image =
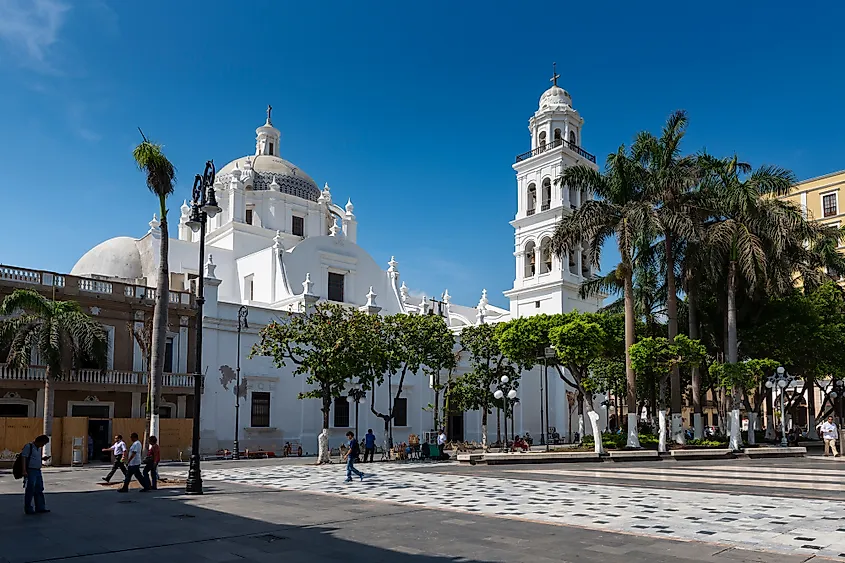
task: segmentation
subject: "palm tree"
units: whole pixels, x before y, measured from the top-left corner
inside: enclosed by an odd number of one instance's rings
[[[599,198],[586,202],[571,214],[563,218],[557,226],[551,244],[552,250],[560,257],[579,248],[585,241],[588,248],[588,258],[595,267],[599,265],[602,246],[607,239],[616,237],[621,260],[617,270],[622,280],[624,299],[626,366],[628,417],[628,447],[639,447],[636,406],[637,402],[636,375],[633,370],[629,351],[635,340],[635,320],[633,274],[636,248],[642,240],[650,240],[658,229],[653,207],[645,197],[644,188],[646,174],[641,164],[629,156],[624,145],[615,153],[608,156],[605,171],[601,173],[586,165],[579,165],[567,168],[555,182],[577,189],[592,191]]]
[[[143,140],[133,151],[133,156],[139,169],[145,172],[147,188],[159,199],[161,239],[156,297],[154,307],[150,372],[149,408],[146,415],[148,419],[147,428],[149,435],[158,435],[159,407],[161,400],[161,387],[165,356],[168,321],[169,286],[169,240],[166,201],[168,196],[174,192],[175,168],[163,153],[161,145],[150,142],[141,132]]]
[[[688,122],[686,111],[679,110],[670,115],[659,138],[648,132],[639,133],[632,148],[633,157],[642,163],[647,172],[646,197],[654,203],[663,238],[666,291],[666,308],[668,339],[672,342],[678,333],[678,304],[676,275],[677,259],[674,248],[678,239],[691,239],[694,235],[694,224],[688,212],[688,194],[697,181],[699,174],[696,157],[680,155],[680,143],[684,136]],[[670,376],[672,425],[672,437],[678,443],[684,443],[681,413],[682,399],[680,369],[677,365],[672,368]]]
[[[17,369],[28,369],[32,355],[37,355],[45,365],[43,435],[52,436],[54,394],[53,383],[83,361],[92,362],[104,369],[106,365],[108,350],[108,340],[107,333],[100,324],[84,313],[77,302],[50,300],[35,291],[18,289],[4,299],[0,308],[0,317],[5,317],[0,323],[0,343],[9,347],[8,364]]]

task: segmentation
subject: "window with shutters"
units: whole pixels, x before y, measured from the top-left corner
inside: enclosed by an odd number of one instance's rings
[[[296,236],[304,236],[304,221],[303,217],[299,217],[294,215],[292,218],[292,234]]]
[[[823,217],[829,217],[837,215],[837,207],[836,194],[835,193],[831,194],[827,194],[822,197],[823,207]]]
[[[339,428],[346,428],[350,427],[350,406],[346,397],[337,397],[334,401],[334,427]]]
[[[251,427],[270,427],[270,392],[253,392],[251,396]]]

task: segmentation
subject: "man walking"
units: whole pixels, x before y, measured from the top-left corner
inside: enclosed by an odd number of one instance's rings
[[[43,461],[47,461],[51,456],[43,456],[42,449],[49,441],[49,436],[41,435],[24,447],[20,455],[24,458],[22,467],[25,492],[24,507],[26,514],[37,514],[50,512],[46,507],[43,491],[44,487],[41,469]]]
[[[345,482],[352,482],[352,474],[355,473],[363,482],[364,474],[353,467],[359,456],[359,446],[353,432],[350,431],[345,434],[348,440],[346,455],[346,460],[347,478]]]
[[[832,450],[833,456],[838,458],[839,454],[836,448],[836,443],[838,430],[833,418],[833,416],[829,416],[826,422],[822,424],[820,430],[821,430],[824,442],[824,454],[825,458],[829,455],[829,451]]]
[[[374,462],[374,457],[376,438],[374,434],[372,429],[369,429],[365,437],[365,446],[364,463],[366,463],[369,457],[369,462]]]
[[[114,444],[109,448],[104,448],[102,452],[111,451],[114,456],[114,462],[111,470],[106,477],[102,479],[107,483],[109,483],[111,478],[118,469],[123,473],[124,477],[126,476],[126,470],[123,461],[123,457],[126,450],[126,445],[121,435],[116,435],[114,438]]]
[[[151,478],[151,489],[156,490],[158,477],[157,470],[158,465],[160,462],[160,449],[155,436],[150,436],[148,454],[144,462],[143,478],[149,483]]]
[[[132,444],[128,451],[127,466],[126,473],[123,485],[119,492],[124,493],[129,492],[129,485],[134,475],[142,487],[142,492],[146,492],[150,490],[149,484],[141,474],[142,450],[142,446],[138,438],[137,433],[132,433],[130,437]]]

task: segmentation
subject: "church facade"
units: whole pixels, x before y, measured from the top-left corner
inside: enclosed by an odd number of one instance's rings
[[[266,357],[247,357],[263,326],[294,311],[306,310],[317,301],[332,301],[382,314],[428,314],[435,301],[411,297],[394,256],[374,258],[357,244],[358,224],[351,199],[340,205],[326,182],[322,188],[308,174],[281,157],[280,131],[273,126],[269,107],[265,123],[256,129],[254,153],[231,161],[217,171],[215,190],[222,211],[208,221],[204,267],[198,267],[198,235],[188,227],[189,205],[182,204],[176,238],[170,241],[169,265],[173,290],[193,291],[198,275],[204,275],[203,347],[202,452],[230,449],[237,430],[242,448],[280,450],[285,442],[300,443],[306,452],[315,452],[322,423],[319,401],[297,399],[297,395],[307,389],[304,378],[292,376],[293,367],[277,368]],[[517,212],[514,220],[516,273],[513,288],[504,293],[510,300],[509,310],[490,305],[486,290],[480,287],[478,304],[454,304],[446,289],[437,301],[437,310],[456,333],[468,325],[503,322],[516,317],[573,310],[594,311],[599,307],[599,299],[583,300],[578,297],[579,284],[593,273],[580,250],[559,260],[547,247],[557,221],[591,196],[555,183],[564,167],[584,163],[595,166],[595,158],[580,147],[583,122],[566,91],[558,86],[556,76],[552,87],[541,96],[539,107],[529,122],[531,150],[516,159]],[[106,241],[86,253],[73,268],[71,275],[154,286],[162,234],[155,216],[142,238],[119,237]],[[394,442],[406,441],[409,434],[423,436],[432,429],[432,413],[425,407],[434,400],[427,378],[410,376],[393,428]],[[382,420],[370,414],[368,396],[356,410],[344,397],[334,403],[329,434],[330,445],[337,446],[349,428],[382,432]],[[516,412],[516,433],[541,434],[540,368],[522,376]],[[578,429],[564,382],[550,375],[549,396],[549,424],[566,440]],[[454,412],[449,418],[451,439],[480,440],[480,414]],[[240,428],[235,429],[235,385],[231,378],[239,357],[241,369]],[[388,409],[387,389],[376,389],[376,406],[382,413]],[[248,327],[238,331],[238,309],[248,308]],[[469,368],[463,360],[457,374]]]

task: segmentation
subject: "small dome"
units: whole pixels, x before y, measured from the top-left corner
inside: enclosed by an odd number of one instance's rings
[[[246,156],[235,160],[227,164],[217,172],[217,177],[224,183],[236,168],[247,171],[251,164],[253,179],[251,183],[254,190],[269,190],[274,180],[278,183],[278,191],[313,201],[317,201],[321,192],[314,180],[295,165],[279,157],[268,155],[259,155],[255,156]]]
[[[82,277],[94,275],[128,280],[132,280],[143,277],[143,271],[140,252],[137,247],[135,239],[128,237],[116,237],[101,243],[90,250],[76,263],[69,274]]]
[[[539,110],[549,109],[553,110],[558,109],[572,108],[572,100],[570,94],[562,88],[556,85],[554,85],[542,94],[539,103]]]

